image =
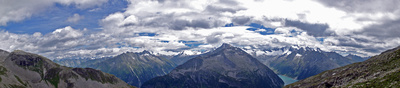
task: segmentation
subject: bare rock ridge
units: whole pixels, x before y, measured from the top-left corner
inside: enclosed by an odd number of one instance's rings
[[[291,88],[320,88],[327,87],[325,88],[336,87],[344,87],[361,88],[359,87],[366,88],[400,88],[400,47],[398,47],[393,49],[385,51],[379,55],[371,57],[371,58],[365,61],[348,65],[338,68],[326,71],[314,76],[305,79],[286,86],[284,87]]]
[[[234,47],[228,44],[224,44],[215,50],[198,56],[192,59],[177,67],[169,73],[167,75],[154,78],[146,82],[142,86],[142,88],[176,88],[174,87],[181,88],[225,88],[229,87],[246,88],[279,88],[283,87],[284,83],[273,71],[253,57],[245,52],[239,48]]]
[[[123,81],[112,75],[94,69],[88,68],[73,68],[61,66],[42,56],[36,54],[28,53],[23,51],[17,50],[10,53],[6,52],[7,51],[0,50],[0,88],[135,88],[129,85]]]

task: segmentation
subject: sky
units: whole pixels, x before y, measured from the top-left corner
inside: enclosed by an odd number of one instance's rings
[[[147,49],[155,54],[168,55],[173,55],[183,52],[190,54],[199,54],[214,49],[224,43],[228,43],[245,49],[249,52],[259,52],[266,48],[292,46],[319,48],[324,51],[339,53],[343,55],[354,54],[361,56],[372,56],[400,45],[400,5],[400,1],[396,0],[284,0],[33,0],[0,0],[0,49],[8,51],[21,50],[39,54],[52,59],[75,58],[94,58],[112,56],[127,52],[139,52]]]

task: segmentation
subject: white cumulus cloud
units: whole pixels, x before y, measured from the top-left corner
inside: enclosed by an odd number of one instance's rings
[[[74,14],[74,15],[68,18],[67,21],[67,22],[76,23],[80,20],[84,18],[85,17],[78,15],[80,14]]]

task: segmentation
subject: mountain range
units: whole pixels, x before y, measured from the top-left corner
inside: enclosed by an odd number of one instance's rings
[[[67,59],[55,60],[55,63],[56,62],[63,65],[81,67],[88,67],[96,69],[112,74],[128,83],[129,84],[135,86],[139,86],[139,87],[146,81],[152,78],[159,76],[165,75],[175,67],[176,67],[176,64],[167,59],[163,57],[157,56],[148,51],[144,51],[142,52],[138,52],[134,53],[132,52],[128,52],[118,55],[114,57],[95,59]]]
[[[322,72],[317,75],[308,78],[286,86],[284,87],[293,88],[317,88],[315,87],[321,88],[326,87],[328,88],[333,87],[337,87],[368,88],[400,88],[400,45],[399,47],[386,51],[380,54],[381,55],[374,56],[367,60],[362,62],[355,63],[338,68]]]
[[[75,67],[89,67],[101,70],[108,73],[115,75],[121,79],[132,85],[140,87],[144,82],[154,77],[161,76],[166,74],[178,65],[181,65],[189,60],[200,55],[185,54],[185,52],[182,52],[177,55],[171,56],[165,56],[155,55],[147,51],[135,53],[129,52],[113,57],[108,57],[96,59],[66,59],[54,60],[55,62],[66,66]],[[302,47],[288,46],[288,47],[265,49],[262,51],[265,53],[252,53],[252,56],[255,57],[264,64],[271,68],[275,73],[299,80],[312,76],[324,71],[332,69],[349,64],[365,60],[367,59],[356,55],[350,54],[345,57],[337,53],[333,52],[326,52],[316,48]],[[157,59],[146,59],[148,58],[159,58]],[[143,55],[147,56],[145,59]]]
[[[224,44],[215,50],[195,57],[180,65],[174,69],[169,73],[167,75],[154,78],[144,83],[141,87],[144,88],[226,88],[230,87],[245,88],[278,88],[283,87],[284,83],[273,71],[253,57],[241,49],[232,46],[228,44]]]
[[[333,52],[327,52],[323,51],[318,48],[301,47],[297,47],[289,46],[288,47],[265,49],[262,51],[258,53],[253,54],[255,57],[266,65],[273,69],[277,74],[283,75],[299,80],[312,76],[324,71],[347,65],[353,63],[365,60],[365,59],[355,55],[351,55],[344,57],[341,55],[337,53]]]
[[[135,88],[114,76],[110,74],[102,72],[101,71],[89,68],[73,68],[69,67],[61,66],[42,56],[36,54],[28,53],[23,51],[17,50],[10,53],[4,50],[0,50],[0,87],[3,88]]]

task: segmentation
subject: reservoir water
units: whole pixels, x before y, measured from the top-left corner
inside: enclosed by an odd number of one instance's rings
[[[282,75],[278,75],[284,82],[285,84],[283,85],[287,85],[295,82],[299,80],[296,80],[289,77]]]

